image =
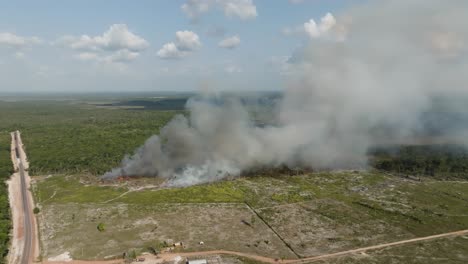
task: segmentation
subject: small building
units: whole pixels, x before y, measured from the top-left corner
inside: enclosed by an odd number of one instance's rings
[[[207,264],[207,260],[205,259],[198,259],[196,260],[190,260],[189,259],[188,264]]]

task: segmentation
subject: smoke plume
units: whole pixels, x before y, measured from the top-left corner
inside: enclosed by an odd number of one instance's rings
[[[337,18],[333,29],[340,38],[315,39],[292,55],[289,61],[297,78],[291,82],[274,112],[274,125],[258,126],[253,122],[246,107],[239,100],[227,99],[220,103],[216,98],[198,97],[189,101],[187,107],[190,113],[188,117],[177,116],[162,129],[159,136],[153,136],[131,156],[124,158],[121,166],[106,174],[105,178],[123,175],[154,176],[169,179],[170,184],[181,186],[213,181],[258,168],[282,166],[296,167],[333,168],[357,167],[366,165],[366,151],[372,145],[388,141],[403,141],[416,135],[423,130],[422,115],[439,107],[434,103],[437,98],[445,98],[444,111],[460,111],[457,104],[450,104],[451,100],[468,95],[468,64],[467,55],[468,33],[467,1],[415,0],[411,1],[376,1],[348,11]]]

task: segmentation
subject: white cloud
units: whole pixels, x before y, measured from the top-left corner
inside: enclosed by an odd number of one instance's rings
[[[254,18],[258,15],[256,8],[252,0],[187,0],[186,3],[181,6],[182,11],[191,19],[196,20],[203,14],[209,12],[213,8],[222,9],[226,17],[236,17],[244,20]]]
[[[157,56],[163,59],[179,59],[184,57],[189,53],[178,49],[175,43],[171,42],[170,43],[164,44],[162,48],[157,52]]]
[[[312,39],[321,38],[330,38],[338,41],[342,41],[345,39],[346,31],[344,23],[338,24],[335,18],[331,13],[328,13],[321,18],[319,23],[312,19],[302,25],[291,28],[290,27],[286,27],[281,30],[284,35],[305,35]]]
[[[197,49],[201,47],[201,43],[198,35],[191,31],[177,31],[176,34],[176,45],[179,50],[183,50],[192,51]]]
[[[187,56],[202,46],[199,36],[195,33],[191,31],[176,31],[176,37],[175,42],[171,42],[164,44],[162,48],[157,52],[157,56],[163,59],[179,59]]]
[[[336,24],[336,20],[332,14],[331,13],[327,13],[326,15],[322,17],[320,23],[317,24],[312,18],[309,22],[304,23],[304,29],[307,34],[310,38],[318,38],[329,33],[329,32]]]
[[[182,11],[190,18],[192,19],[196,19],[202,14],[208,12],[211,8],[211,6],[217,1],[213,0],[187,0],[187,2],[181,6]]]
[[[14,48],[21,48],[26,46],[30,46],[35,44],[39,44],[42,42],[39,38],[35,37],[24,37],[16,35],[12,33],[7,32],[3,32],[1,33],[0,34],[0,45],[9,47]]]
[[[140,53],[127,50],[120,50],[104,58],[110,62],[128,62],[132,61],[138,57]]]
[[[131,32],[125,24],[112,24],[110,28],[101,35],[92,37],[87,35],[75,36],[67,35],[61,37],[52,44],[65,46],[75,50],[80,51],[80,53],[74,56],[76,59],[84,61],[94,61],[112,63],[124,63],[132,61],[138,57],[140,53],[149,47],[149,43],[143,38]]]
[[[229,37],[222,40],[218,43],[218,46],[222,48],[231,49],[233,49],[237,47],[240,43],[241,42],[239,36],[235,35],[236,36]]]
[[[70,36],[64,36],[59,39],[58,43],[64,44],[75,50],[97,51],[100,50],[113,51],[126,49],[132,51],[142,51],[149,47],[149,43],[143,38],[132,33],[125,24],[114,24],[102,35],[93,37],[86,35],[81,35],[80,37]]]
[[[138,52],[134,52],[127,50],[119,50],[109,55],[105,55],[105,56],[92,52],[83,52],[76,55],[75,58],[82,61],[92,61],[108,63],[125,63],[130,62],[137,58],[140,54]]]
[[[220,1],[222,2],[225,15],[229,17],[234,17],[234,16],[238,17],[242,19],[246,19],[255,18],[257,15],[256,7],[253,3],[252,0],[223,0],[225,1]]]

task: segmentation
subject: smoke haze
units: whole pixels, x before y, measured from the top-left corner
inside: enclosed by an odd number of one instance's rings
[[[154,176],[169,179],[172,185],[183,186],[213,181],[257,168],[281,166],[323,168],[344,168],[365,166],[367,148],[383,141],[403,141],[421,132],[424,128],[421,116],[435,108],[434,99],[443,96],[447,101],[467,95],[468,67],[467,53],[468,33],[467,1],[456,1],[416,0],[412,1],[379,1],[351,10],[336,18],[336,24],[326,38],[313,40],[305,47],[295,52],[289,60],[294,76],[274,112],[275,125],[258,127],[252,120],[244,104],[235,99],[225,99],[221,104],[217,98],[202,96],[189,100],[187,107],[190,113],[188,117],[178,116],[163,128],[159,136],[153,136],[131,156],[125,158],[119,167],[103,176],[112,177],[123,175]],[[460,111],[459,105],[443,104],[446,111]],[[458,131],[448,131],[463,139],[467,133]]]

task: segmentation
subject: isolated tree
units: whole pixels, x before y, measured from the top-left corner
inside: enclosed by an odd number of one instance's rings
[[[105,231],[105,224],[104,223],[100,223],[97,225],[97,229],[101,232]]]

